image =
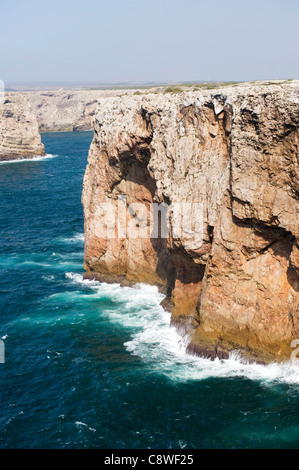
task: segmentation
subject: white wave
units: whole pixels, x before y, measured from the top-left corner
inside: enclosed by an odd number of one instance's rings
[[[43,156],[33,156],[29,158],[24,157],[24,158],[13,159],[9,160],[1,161],[0,164],[1,165],[13,163],[28,162],[33,162],[50,159],[58,157],[58,155],[48,154],[47,154]]]
[[[57,240],[58,242],[63,243],[80,243],[80,244],[84,243],[84,233],[74,233],[76,234],[71,237],[59,237]]]
[[[265,384],[278,383],[286,383],[299,385],[299,366],[294,363],[274,363],[266,365],[245,362],[238,351],[233,351],[230,355],[229,359],[223,360],[218,359],[212,360],[187,354],[186,349],[188,342],[188,338],[182,338],[177,332],[175,328],[170,326],[170,314],[161,307],[160,303],[164,296],[158,292],[157,287],[143,284],[139,284],[133,287],[122,287],[118,284],[109,284],[83,279],[82,274],[67,272],[66,277],[73,283],[94,290],[96,298],[107,297],[116,302],[114,308],[102,311],[101,315],[113,323],[131,330],[131,339],[124,344],[127,351],[142,358],[151,369],[168,377],[172,380],[182,381],[197,380],[202,380],[213,377],[218,378],[237,377],[260,381]]]
[[[76,421],[75,424],[75,425],[80,426],[87,426],[87,424],[83,422]]]
[[[108,313],[114,314],[119,319],[121,323],[130,317],[130,313],[132,310],[132,319],[136,320],[136,316],[133,310],[142,308],[144,310],[157,306],[163,300],[164,295],[159,293],[157,287],[144,284],[138,284],[133,287],[121,287],[119,283],[114,283],[110,284],[106,283],[101,283],[95,280],[83,279],[82,274],[70,272],[68,272],[64,275],[75,284],[82,286],[80,287],[90,288],[96,291],[99,297],[107,297],[121,304],[121,311],[114,310]],[[125,308],[127,316],[124,318],[121,313]]]
[[[82,286],[93,288],[97,290],[99,287],[99,283],[100,282],[91,280],[83,279],[83,278],[82,274],[70,272],[65,273],[65,275],[66,278],[71,280],[73,284],[78,284]]]
[[[82,253],[78,252],[74,252],[63,255],[57,254],[52,254],[50,257],[47,253],[41,254],[37,253],[25,254],[27,253],[22,253],[14,255],[6,255],[0,256],[0,266],[7,268],[15,267],[19,268],[31,266],[37,268],[41,267],[48,268],[50,267],[54,270],[66,270],[77,269],[81,270],[83,265],[82,258]],[[43,275],[42,278],[46,280],[50,280],[50,276]]]
[[[24,267],[28,266],[39,267],[49,267],[52,265],[49,263],[40,262],[32,260],[27,260],[23,261],[24,257],[25,256],[2,256],[4,257],[0,257],[0,266],[4,266],[5,268],[18,267]]]
[[[96,432],[96,429],[88,426],[86,423],[78,421],[76,421],[75,424],[75,426],[79,428],[83,427],[87,427],[90,431],[95,432]]]
[[[18,266],[32,266],[45,267],[49,267],[52,265],[49,263],[38,262],[31,260],[27,260],[29,261],[26,261],[18,263]]]
[[[71,261],[68,261],[60,262],[51,266],[53,270],[62,270],[64,271],[66,269],[77,269],[81,270],[82,268],[82,263],[80,262],[76,262],[69,260]]]
[[[142,325],[142,330],[132,335],[132,339],[124,344],[129,352],[140,357],[145,361],[149,362],[153,362],[152,366],[158,371],[168,376],[173,380],[185,381],[192,380],[201,380],[213,377],[221,378],[234,377],[241,377],[260,381],[266,383],[286,383],[299,384],[299,366],[293,363],[286,363],[282,364],[274,363],[268,365],[264,365],[253,363],[246,363],[237,350],[230,353],[229,359],[223,360],[218,359],[212,360],[187,354],[186,349],[188,342],[178,334],[174,327],[169,327],[170,316],[158,305],[152,312],[152,319],[149,314],[145,316],[138,314],[138,320]]]
[[[82,252],[81,250],[79,251],[68,253],[62,254],[64,253],[58,253],[54,252],[53,251],[52,256],[60,259],[69,259],[82,257]]]
[[[149,321],[145,316],[142,331],[135,333],[130,341],[125,344],[127,350],[133,354],[141,357],[146,361],[155,361],[154,368],[168,376],[173,380],[185,381],[192,380],[201,380],[213,377],[221,378],[234,377],[241,377],[253,380],[258,380],[267,383],[273,382],[299,384],[299,369],[298,365],[290,363],[279,364],[275,363],[264,365],[253,363],[246,363],[237,350],[230,353],[229,359],[223,360],[218,359],[212,360],[187,354],[186,349],[188,343],[176,331],[174,327],[169,327],[170,316],[161,311],[158,307],[153,313],[153,319]]]
[[[21,411],[10,418],[8,419],[4,425],[4,428],[11,423],[21,415],[25,414],[24,413],[24,412],[22,409]]]

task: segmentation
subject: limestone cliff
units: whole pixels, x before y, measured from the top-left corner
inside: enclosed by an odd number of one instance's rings
[[[102,99],[106,97],[120,95],[125,93],[132,94],[136,90],[69,90],[61,89],[52,91],[40,91],[28,92],[25,94],[29,97],[30,104],[38,120],[40,132],[80,131],[92,129],[93,124],[93,119],[98,106],[98,99]]]
[[[189,351],[210,356],[227,357],[229,350],[238,349],[249,357],[264,361],[289,359],[292,349],[289,343],[299,336],[299,162],[298,139],[299,109],[299,81],[280,84],[243,84],[210,91],[109,98],[101,101],[94,125],[94,139],[90,149],[82,197],[85,220],[85,262],[86,276],[107,280],[143,281],[164,286],[173,322],[182,332],[189,335]],[[111,203],[117,206],[121,195],[125,195],[127,204],[140,202],[148,206],[154,202],[169,204],[200,202],[202,209],[202,239],[189,240],[187,231],[177,235],[171,221],[168,238],[143,238],[117,237],[110,239],[100,236],[102,219],[97,210],[101,203]],[[147,218],[140,222],[149,224]]]
[[[37,119],[30,106],[28,97],[24,95],[16,93],[6,93],[2,104],[0,102],[0,160],[8,160],[18,158],[23,158],[42,155],[45,153],[43,144],[41,142],[41,138],[39,133]]]

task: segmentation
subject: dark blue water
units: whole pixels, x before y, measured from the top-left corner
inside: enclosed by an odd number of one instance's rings
[[[299,370],[294,366],[274,366],[243,365],[234,357],[227,361],[212,362],[186,355],[184,345],[175,331],[169,327],[169,315],[159,305],[162,297],[154,287],[141,285],[131,288],[82,281],[83,243],[83,217],[81,203],[82,182],[92,134],[88,132],[42,134],[46,151],[54,156],[46,159],[0,164],[0,289],[1,293],[0,334],[5,346],[5,363],[0,365],[1,403],[0,426],[0,448],[103,448],[107,449],[162,448],[299,448]]]

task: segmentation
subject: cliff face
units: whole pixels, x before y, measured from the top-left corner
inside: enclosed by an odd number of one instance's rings
[[[4,101],[0,105],[0,160],[8,160],[18,158],[24,158],[37,155],[43,155],[45,152],[38,129],[38,125],[36,117],[31,108],[29,102],[28,97],[24,95],[13,93],[6,93]]]
[[[299,337],[299,165],[298,138],[299,108],[299,81],[281,84],[239,85],[208,92],[189,92],[184,94],[135,96],[102,100],[95,121],[95,135],[90,150],[82,197],[85,219],[85,262],[86,276],[107,280],[143,281],[164,286],[172,313],[172,323],[189,335],[189,351],[210,356],[227,357],[229,350],[238,349],[249,357],[264,361],[289,359],[292,350],[290,342]],[[125,202],[120,195],[125,195],[127,204],[142,203],[148,208],[153,202],[169,204],[195,203],[201,208],[201,212],[187,214],[186,219],[200,220],[200,236],[190,237],[190,231],[182,230],[178,235],[171,217],[168,238],[133,238],[126,234],[110,239],[102,235],[103,216],[98,209],[103,202],[114,205],[119,218],[124,217]],[[148,217],[138,218],[130,210],[127,223],[138,220],[138,225],[149,225]]]
[[[57,91],[31,92],[27,94],[32,108],[38,120],[40,132],[71,131],[76,130],[89,130],[92,126],[92,121],[97,105],[98,93],[85,91],[60,90]]]
[[[114,96],[125,93],[134,93],[134,91],[128,90],[66,90],[62,89],[55,91],[36,91],[27,93],[31,106],[38,120],[40,132],[78,131],[89,130],[93,127],[93,120],[98,104],[98,99],[111,96]]]

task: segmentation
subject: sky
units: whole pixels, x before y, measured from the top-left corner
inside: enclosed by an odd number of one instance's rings
[[[5,82],[57,82],[61,81],[84,82],[172,82],[217,80],[234,81],[292,78],[299,78],[299,0],[108,0],[0,0],[0,78]]]

